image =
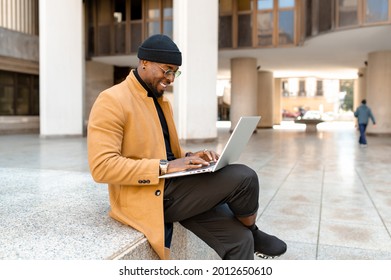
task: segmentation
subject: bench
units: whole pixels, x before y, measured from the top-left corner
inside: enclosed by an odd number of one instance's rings
[[[0,190],[1,198],[0,212],[3,213],[0,225],[2,232],[0,236],[0,259],[11,260],[17,259],[34,260],[97,260],[120,259],[136,260],[159,259],[142,233],[128,226],[121,224],[108,216],[109,206],[107,185],[95,183],[89,173],[55,170],[0,168],[0,180],[3,184]],[[216,253],[201,240],[179,224],[174,224],[174,235],[171,255],[172,259],[219,259]]]
[[[317,130],[317,125],[320,123],[324,122],[323,120],[319,119],[305,119],[301,118],[300,120],[299,118],[294,120],[295,123],[305,124],[306,126],[306,132],[316,132]]]

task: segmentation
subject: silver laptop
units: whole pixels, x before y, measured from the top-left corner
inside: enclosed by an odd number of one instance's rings
[[[179,172],[169,173],[158,177],[161,178],[169,178],[190,175],[199,174],[209,172],[214,172],[222,168],[227,165],[232,163],[238,160],[242,152],[256,128],[261,118],[260,116],[244,116],[240,118],[240,119],[232,133],[217,162],[212,163],[208,166],[203,167]]]

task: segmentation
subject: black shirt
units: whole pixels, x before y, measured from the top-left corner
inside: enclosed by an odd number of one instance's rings
[[[161,108],[160,104],[158,103],[157,98],[153,92],[143,80],[142,80],[137,71],[137,69],[135,69],[134,73],[137,79],[143,87],[147,90],[148,94],[148,97],[153,98],[154,103],[159,117],[165,142],[167,161],[168,159],[168,161],[176,159],[171,149],[169,132],[167,123],[162,109]]]

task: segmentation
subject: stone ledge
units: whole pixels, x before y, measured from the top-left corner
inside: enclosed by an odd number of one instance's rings
[[[128,226],[119,223],[108,216],[109,207],[107,186],[103,184],[98,184],[93,181],[89,173],[80,172],[34,169],[0,168],[0,195],[1,199],[0,208],[1,217],[0,224],[2,231],[0,238],[0,259],[13,260],[17,259],[34,260],[89,260],[112,259],[158,259],[144,235]],[[178,224],[175,224],[174,238],[172,246],[172,259],[218,259],[217,254],[198,238]]]

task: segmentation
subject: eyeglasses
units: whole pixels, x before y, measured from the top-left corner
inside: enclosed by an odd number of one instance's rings
[[[165,78],[170,79],[172,77],[176,78],[180,76],[181,72],[181,71],[178,70],[174,71],[170,69],[164,70],[159,64],[155,63],[163,72],[163,74]]]

